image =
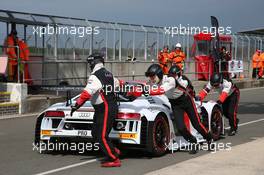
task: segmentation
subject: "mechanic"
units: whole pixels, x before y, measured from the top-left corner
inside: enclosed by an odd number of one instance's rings
[[[8,55],[8,80],[11,81],[17,81],[17,68],[18,64],[17,60],[18,50],[16,47],[18,46],[18,40],[16,26],[13,22],[11,32],[7,37],[4,44],[7,48],[4,49],[6,54]]]
[[[193,154],[197,153],[197,139],[190,132],[187,128],[184,121],[184,112],[187,113],[194,128],[207,140],[208,144],[210,144],[212,140],[211,133],[207,131],[200,121],[200,117],[197,111],[194,103],[193,98],[187,91],[188,85],[188,80],[182,78],[182,69],[176,65],[174,65],[170,68],[168,76],[162,74],[162,68],[157,64],[152,64],[147,70],[145,74],[150,80],[151,84],[158,85],[157,88],[151,88],[148,93],[150,95],[160,95],[165,93],[169,100],[171,104],[173,113],[175,117],[176,126],[179,132],[184,138],[187,142],[188,140],[191,144],[191,149],[189,153]]]
[[[182,51],[182,47],[180,43],[177,43],[175,47],[175,50],[170,53],[170,59],[172,60],[173,64],[175,64],[183,70],[184,69],[184,65],[185,57],[186,57],[184,52]]]
[[[220,53],[221,63],[221,70],[223,73],[224,77],[230,77],[230,73],[228,71],[228,61],[232,60],[231,59],[231,55],[230,52],[228,52],[225,46],[222,46],[221,49]]]
[[[253,56],[252,59],[252,64],[253,68],[252,73],[252,78],[259,78],[259,73],[262,71],[260,71],[262,66],[261,55],[261,50],[256,50],[256,51]]]
[[[222,107],[224,115],[229,119],[230,129],[228,132],[228,135],[231,136],[235,135],[237,131],[238,127],[239,120],[237,117],[237,110],[240,96],[240,92],[236,85],[232,82],[232,80],[228,78],[223,76],[222,74],[214,73],[213,74],[210,80],[206,86],[205,88],[200,91],[199,96],[196,97],[197,100],[201,100],[202,101],[207,95],[210,91],[211,89],[216,88],[220,89],[220,95],[218,99],[217,103]]]
[[[163,72],[163,74],[168,74],[168,72],[171,62],[169,51],[169,47],[168,46],[164,46],[163,48],[164,49],[160,51],[158,55],[158,58],[159,64],[162,68]]]
[[[115,147],[108,136],[112,128],[114,120],[117,115],[118,111],[118,107],[116,99],[114,92],[114,88],[119,86],[123,83],[117,79],[113,77],[112,73],[106,70],[104,66],[104,58],[99,54],[91,54],[87,59],[90,66],[92,72],[87,84],[76,103],[71,110],[71,115],[83,105],[87,100],[91,100],[91,102],[95,110],[94,117],[94,123],[92,131],[92,135],[95,140],[98,141],[102,150],[107,157],[106,161],[101,162],[102,167],[121,167],[121,162],[119,158],[120,150]]]

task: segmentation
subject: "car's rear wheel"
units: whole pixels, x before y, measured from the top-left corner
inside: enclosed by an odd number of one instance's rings
[[[215,106],[212,111],[211,120],[211,131],[213,139],[214,140],[218,140],[220,138],[223,128],[222,113],[219,107]]]
[[[163,116],[157,116],[155,120],[152,125],[149,125],[149,135],[150,139],[148,144],[148,151],[154,156],[160,156],[165,154],[167,150],[169,142],[170,136],[169,126],[167,121],[166,120]]]
[[[35,129],[35,134],[34,143],[35,145],[39,145],[40,143],[40,129],[42,120],[44,116],[44,114],[40,115],[36,120]]]

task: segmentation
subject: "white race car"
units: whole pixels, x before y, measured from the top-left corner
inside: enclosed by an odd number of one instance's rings
[[[163,155],[168,150],[174,150],[179,148],[179,144],[174,143],[187,143],[182,136],[179,135],[175,126],[174,117],[178,117],[172,115],[171,107],[168,99],[165,95],[151,96],[142,96],[137,98],[120,95],[118,96],[119,112],[117,117],[115,120],[114,125],[110,133],[110,138],[127,147],[131,146],[144,149],[155,156]],[[51,106],[39,115],[36,122],[35,135],[35,144],[39,143],[69,140],[74,141],[81,139],[87,140],[92,139],[91,130],[93,126],[94,109],[88,100],[82,107],[71,116],[70,115],[71,107],[66,103],[58,103]],[[220,106],[213,101],[203,102],[202,105],[200,101],[196,103],[198,111],[200,114],[202,123],[212,132],[214,140],[217,140],[224,131],[224,124]],[[192,133],[197,138],[198,142],[203,142],[204,140],[200,134],[192,127],[189,120],[187,118],[186,124]],[[77,96],[71,99],[73,105],[79,96]]]

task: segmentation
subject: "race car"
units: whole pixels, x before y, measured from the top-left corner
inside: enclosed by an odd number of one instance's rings
[[[173,121],[176,116],[172,116],[171,106],[168,98],[164,95],[133,97],[128,97],[124,95],[118,95],[117,99],[119,107],[119,111],[109,136],[111,138],[115,141],[128,147],[135,147],[146,150],[154,156],[161,156],[168,150],[177,150],[181,144],[176,143],[185,143],[187,146],[188,142],[184,138],[177,133],[177,129]],[[59,142],[66,139],[73,141],[80,139],[92,139],[91,132],[93,125],[94,110],[89,100],[82,107],[71,116],[70,114],[71,108],[68,102],[54,104],[44,111],[40,113],[37,118],[35,130],[35,143]],[[205,127],[209,129],[212,133],[214,140],[217,140],[224,131],[224,124],[222,116],[221,107],[213,101],[204,102],[196,101],[197,110],[200,114],[201,120]],[[186,114],[185,116],[185,120],[187,127],[193,135],[197,138],[198,142],[202,142],[206,141],[202,137],[192,126]],[[75,103],[79,96],[76,96],[70,100],[72,105]]]

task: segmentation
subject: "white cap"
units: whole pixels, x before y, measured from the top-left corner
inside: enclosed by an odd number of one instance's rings
[[[177,43],[175,47],[177,48],[181,48],[181,44],[179,43]]]

